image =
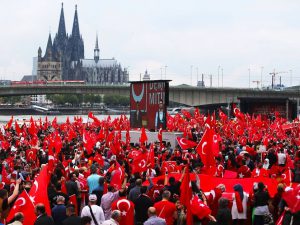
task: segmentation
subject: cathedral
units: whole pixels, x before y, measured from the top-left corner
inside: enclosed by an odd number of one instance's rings
[[[46,50],[44,56],[42,56],[42,51],[40,46],[38,50],[38,54],[37,79],[45,81],[70,80],[82,80],[90,84],[122,84],[127,83],[129,79],[129,75],[127,70],[122,68],[121,66],[114,58],[110,59],[104,59],[100,58],[100,51],[98,43],[98,35],[96,39],[94,51],[94,59],[84,59],[84,44],[83,39],[80,33],[77,9],[77,4],[75,7],[75,13],[73,23],[72,32],[69,36],[66,32],[63,4],[62,5],[58,29],[58,30],[52,42],[51,34],[49,34]]]

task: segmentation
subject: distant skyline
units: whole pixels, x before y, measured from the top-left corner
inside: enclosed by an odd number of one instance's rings
[[[100,58],[115,58],[124,68],[128,68],[131,80],[139,80],[147,68],[151,79],[167,78],[173,80],[171,85],[190,84],[196,85],[197,74],[200,81],[203,72],[206,86],[210,85],[209,77],[212,76],[212,86],[222,86],[222,70],[223,72],[223,86],[230,87],[249,87],[249,73],[250,75],[250,87],[255,88],[262,75],[263,86],[271,85],[271,71],[279,72],[276,77],[277,84],[281,75],[283,85],[300,85],[300,13],[300,1],[294,0],[213,0],[209,1],[199,0],[153,0],[149,1],[143,0],[63,0],[13,0],[2,2],[0,10],[0,25],[1,29],[0,44],[0,79],[20,80],[22,76],[31,74],[33,57],[37,56],[39,45],[45,53],[49,31],[53,38],[57,31],[61,6],[63,1],[67,33],[71,33],[75,7],[77,3],[80,31],[85,43],[85,58],[92,58],[97,32],[99,38]]]

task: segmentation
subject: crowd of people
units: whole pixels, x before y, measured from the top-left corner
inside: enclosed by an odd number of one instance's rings
[[[167,118],[167,132],[180,131],[183,135],[179,138],[178,145],[174,146],[163,141],[164,132],[158,132],[158,141],[149,144],[145,130],[141,129],[140,143],[130,143],[130,125],[127,117],[123,115],[113,120],[109,117],[100,121],[91,112],[88,116],[88,121],[84,123],[82,117],[75,117],[72,123],[68,118],[66,122],[58,124],[56,120],[51,121],[38,119],[20,123],[12,119],[1,129],[0,136],[1,145],[0,156],[1,183],[0,196],[0,207],[1,221],[6,224],[45,225],[97,225],[104,224],[137,225],[164,224],[168,225],[199,224],[218,224],[223,225],[252,224],[256,225],[273,224],[300,224],[300,143],[299,134],[300,128],[298,120],[289,122],[275,113],[274,117],[250,116],[235,110],[234,118],[230,119],[220,111],[219,115],[201,115],[197,109],[193,115],[188,112]],[[271,190],[267,183],[276,180],[276,190]],[[218,182],[209,190],[203,187],[211,182]],[[47,193],[39,198],[38,193]],[[42,183],[42,174],[46,174]],[[43,184],[46,188],[40,189]]]

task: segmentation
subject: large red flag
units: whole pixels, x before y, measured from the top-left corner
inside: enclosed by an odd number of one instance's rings
[[[185,149],[193,148],[197,146],[197,143],[193,141],[191,141],[185,138],[177,137],[176,138],[176,139],[178,143],[182,150],[187,150]]]
[[[122,225],[134,225],[134,203],[128,200],[124,197],[121,198],[113,202],[111,208],[113,210],[119,210],[121,213],[121,219],[119,224]]]
[[[295,213],[300,211],[300,184],[293,189],[291,189],[283,193],[282,197],[286,202],[292,213]]]
[[[21,212],[25,215],[23,224],[29,225],[33,225],[36,219],[36,216],[34,212],[34,206],[28,195],[26,191],[22,191],[22,192],[18,197],[15,202],[13,207],[11,209],[7,218],[7,221],[13,220],[15,213],[20,212]]]
[[[49,181],[48,172],[48,165],[47,165],[43,167],[40,173],[36,179],[35,180],[31,189],[29,193],[29,196],[33,203],[35,205],[39,203],[43,203],[45,205],[46,211],[49,216],[51,215],[51,210],[48,197],[48,192],[47,190]]]
[[[15,121],[15,130],[18,136],[19,136],[22,131],[17,121]]]
[[[139,172],[143,172],[147,170],[147,162],[148,154],[144,153],[141,154],[134,159],[132,163],[132,173]]]
[[[12,125],[13,121],[13,116],[11,116],[10,120],[8,122],[5,127],[5,129],[10,129]]]
[[[208,216],[211,212],[210,208],[201,201],[197,195],[194,195],[191,201],[191,208],[192,214],[197,216],[199,219],[203,219],[203,218]]]
[[[187,220],[186,224],[188,225],[192,225],[193,223],[192,213],[191,209],[191,205],[192,193],[190,175],[189,171],[189,167],[187,164],[185,171],[184,177],[181,184],[180,189],[180,201],[187,209]]]
[[[140,142],[142,145],[146,143],[144,142],[147,142],[148,139],[144,126],[141,130],[141,133]]]
[[[206,129],[201,140],[200,141],[197,146],[196,149],[201,158],[202,162],[203,162],[207,169],[211,169],[215,167],[216,165],[214,157],[213,147],[214,139],[214,131],[210,128],[206,128]]]

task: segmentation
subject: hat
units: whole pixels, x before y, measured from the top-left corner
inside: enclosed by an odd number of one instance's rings
[[[97,201],[97,196],[94,194],[90,194],[89,197],[89,201]]]

